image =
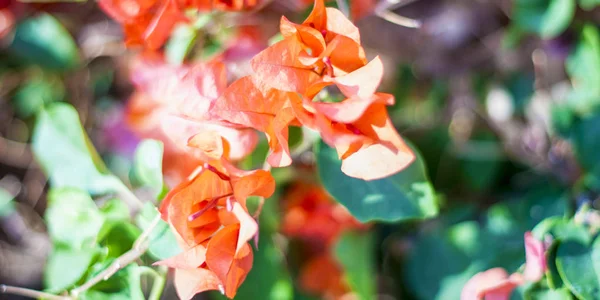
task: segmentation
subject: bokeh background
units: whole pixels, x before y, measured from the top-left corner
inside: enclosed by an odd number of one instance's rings
[[[593,183],[582,184],[580,179],[599,162],[600,116],[594,107],[599,102],[600,46],[588,41],[588,48],[582,50],[584,25],[597,43],[600,12],[593,1],[579,1],[569,18],[569,5],[560,0],[446,0],[413,0],[390,5],[395,14],[422,22],[420,28],[409,28],[391,22],[367,10],[357,22],[368,57],[380,55],[385,65],[385,75],[381,90],[395,94],[397,103],[390,109],[390,114],[401,135],[411,141],[421,153],[430,179],[441,202],[441,215],[433,220],[351,227],[372,232],[374,274],[380,299],[451,299],[470,276],[479,271],[498,266],[514,271],[524,262],[523,233],[548,216],[573,212],[582,204],[598,206],[598,186]],[[76,108],[86,132],[111,171],[123,178],[128,178],[135,149],[141,138],[127,122],[127,107],[133,88],[129,79],[130,63],[136,52],[124,46],[120,26],[105,15],[94,2],[48,3],[0,0],[0,186],[16,199],[9,205],[0,200],[0,282],[41,290],[45,262],[52,245],[46,232],[43,217],[47,203],[48,184],[45,176],[33,157],[30,141],[37,110],[54,101],[69,102]],[[276,34],[281,14],[300,22],[309,9],[303,1],[275,0],[238,21],[254,31],[228,50],[230,75],[239,76],[248,73],[248,60]],[[286,215],[286,203],[298,197],[320,198],[328,195],[292,196],[299,183],[288,183],[270,201],[282,203],[272,213]],[[294,166],[293,176],[313,178],[314,159],[309,151]],[[292,271],[303,263],[302,254],[286,253],[288,266]],[[275,247],[279,253],[295,247],[294,238],[274,232],[286,247]],[[169,284],[162,299],[174,299],[175,293]],[[224,29],[209,33],[218,40]],[[0,294],[1,299],[19,299]]]

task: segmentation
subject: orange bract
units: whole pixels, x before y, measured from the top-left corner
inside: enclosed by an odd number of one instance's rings
[[[302,24],[294,24],[282,16],[280,29],[284,39],[278,43],[258,54],[252,61],[252,65],[261,86],[265,86],[285,91],[299,92],[311,98],[319,92],[323,87],[337,82],[336,78],[346,75],[357,70],[366,65],[367,61],[363,49],[360,44],[360,35],[358,30],[339,10],[332,8],[325,8],[323,0],[317,0],[311,14]],[[363,76],[362,80],[367,80],[367,84],[374,81],[378,86],[383,70],[378,74],[371,70],[367,76]],[[363,82],[357,81],[360,87]]]
[[[386,105],[393,104],[393,96],[386,94],[358,90],[356,95],[338,103],[325,103],[313,102],[294,93],[271,89],[263,91],[256,86],[255,80],[251,77],[245,77],[233,83],[215,104],[213,111],[222,118],[233,123],[255,128],[266,133],[272,152],[266,160],[273,166],[278,167],[290,165],[291,161],[288,145],[288,126],[301,124],[309,128],[319,131],[324,141],[336,149],[342,161],[342,171],[350,176],[367,180],[377,179],[394,174],[409,165],[414,159],[414,155],[397,133],[387,114]]]
[[[200,171],[176,187],[167,195],[160,208],[162,216],[173,228],[184,251],[183,253],[158,263],[177,269],[175,282],[179,296],[183,299],[188,299],[197,293],[207,290],[221,290],[227,297],[232,298],[252,267],[252,250],[248,243],[257,233],[258,225],[248,213],[246,206],[246,198],[251,195],[269,197],[274,191],[275,183],[269,172],[263,170],[249,171],[241,171],[224,161],[213,161],[204,164]]]
[[[147,49],[154,50],[161,48],[168,38],[176,24],[188,21],[183,12],[188,9],[196,9],[202,11],[218,10],[233,11],[243,10],[252,8],[258,4],[258,0],[99,0],[99,6],[112,18],[116,21],[122,24],[125,37],[125,44],[128,46],[143,46]]]
[[[271,166],[280,167],[289,165],[292,159],[288,147],[288,127],[292,125],[302,125],[320,132],[324,141],[337,150],[339,157],[343,160],[342,171],[350,176],[367,180],[379,179],[393,174],[405,168],[414,160],[414,155],[401,139],[387,115],[386,106],[394,103],[393,96],[376,92],[383,76],[383,64],[378,57],[367,63],[360,41],[358,29],[337,9],[325,7],[322,0],[316,0],[313,11],[302,24],[294,24],[284,17],[281,21],[281,31],[284,39],[258,54],[252,61],[254,74],[234,82],[214,105],[214,112],[227,121],[256,129],[266,133],[271,151],[267,159]],[[317,95],[325,86],[336,85],[347,99],[337,103],[321,103]]]

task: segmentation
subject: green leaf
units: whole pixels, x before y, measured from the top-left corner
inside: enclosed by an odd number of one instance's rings
[[[377,220],[392,222],[413,219],[420,219],[434,217],[438,212],[438,204],[435,192],[425,173],[425,166],[420,156],[408,167],[395,175],[380,180],[367,181],[350,177],[341,172],[341,162],[338,157],[336,151],[321,141],[315,147],[319,176],[324,186],[333,197],[350,211],[352,215],[362,222]]]
[[[165,54],[167,62],[178,65],[183,63],[185,59],[192,49],[197,37],[197,31],[192,24],[181,24],[176,27],[172,33],[170,38],[165,47]]]
[[[573,241],[587,244],[591,241],[591,237],[586,228],[580,225],[576,224],[570,220],[559,217],[551,217],[539,223],[532,231],[533,236],[539,240],[545,240],[547,235],[549,235],[553,238],[553,242],[547,250],[546,254],[546,258],[548,269],[546,273],[547,284],[553,289],[562,288],[564,285],[560,275],[556,264],[557,250],[560,244],[564,242]]]
[[[591,10],[595,8],[596,6],[600,5],[600,0],[579,0],[579,5],[585,10]]]
[[[162,142],[155,140],[145,140],[140,143],[135,152],[134,161],[131,177],[135,184],[149,188],[152,192],[152,196],[158,199],[164,188],[162,170],[163,146]]]
[[[48,228],[49,235],[53,241],[76,248],[94,245],[101,228],[104,222],[104,218],[88,194],[80,190],[69,188],[51,189],[48,195],[48,208],[46,211],[45,218]]]
[[[515,0],[514,3],[512,19],[515,24],[527,31],[539,34],[543,39],[549,39],[557,36],[563,32],[570,24],[574,16],[576,7],[575,0]]]
[[[565,300],[574,299],[570,293],[567,289],[554,289],[556,290],[546,289],[540,290],[539,288],[534,290],[530,290],[525,293],[525,299],[528,300]]]
[[[3,188],[0,188],[0,217],[4,217],[8,216],[14,212],[15,211],[15,207],[13,202],[14,196],[8,192],[8,191]]]
[[[38,64],[51,69],[65,70],[75,67],[80,61],[77,45],[70,34],[56,18],[49,14],[45,13],[41,13],[36,16],[25,19],[17,25],[15,35],[12,44],[8,47],[12,53],[30,63]]]
[[[106,219],[108,221],[126,221],[130,219],[130,212],[128,206],[124,202],[117,199],[109,199],[100,209],[102,214]]]
[[[90,290],[81,295],[81,299],[92,300],[103,300],[124,299],[141,300],[145,299],[141,286],[141,279],[142,267],[135,264],[131,264],[120,270],[108,279],[97,284]],[[95,264],[87,277],[88,280],[109,267],[114,261],[114,259],[109,259],[102,263]]]
[[[600,239],[596,239],[591,247],[585,244],[575,241],[568,241],[560,244],[557,250],[556,264],[560,275],[563,281],[570,290],[574,294],[580,299],[600,299]]]
[[[484,265],[473,261],[473,255],[472,242],[464,244],[464,240],[453,240],[445,231],[437,230],[420,237],[408,255],[404,268],[404,278],[405,284],[415,295],[419,299],[459,299],[462,288],[473,275],[485,269]],[[465,222],[453,226],[448,230],[470,231],[469,235],[477,241],[481,235],[479,227],[475,222]]]
[[[450,226],[442,220],[433,228],[424,227],[424,232],[418,236],[408,254],[402,268],[404,273],[402,284],[408,288],[417,299],[460,299],[460,292],[468,280],[478,272],[497,267],[502,267],[510,273],[518,270],[525,261],[524,232],[530,230],[540,221],[550,216],[563,215],[565,211],[565,203],[564,190],[545,181],[543,185],[530,186],[525,194],[519,195],[513,199],[503,199],[489,209],[483,222],[467,221]]]
[[[108,251],[107,256],[116,258],[123,254],[131,249],[136,239],[140,236],[141,232],[137,227],[129,223],[120,221],[110,221],[105,223],[98,236],[99,243],[107,248]]]
[[[343,268],[344,276],[350,287],[359,297],[359,299],[373,299],[376,294],[376,269],[375,262],[376,260],[373,245],[374,240],[372,235],[368,233],[359,233],[349,232],[342,235],[337,242],[334,249],[336,259]]]
[[[54,247],[49,256],[44,271],[44,284],[45,288],[51,291],[59,292],[74,286],[82,279],[87,272],[88,268],[99,254],[99,249],[93,248],[71,249],[60,247]]]
[[[64,97],[65,93],[64,85],[59,77],[47,75],[34,75],[21,85],[14,94],[12,103],[16,113],[22,118],[27,118],[33,116],[47,104],[57,101],[61,101]]]
[[[167,223],[162,220],[160,220],[158,224],[151,233],[149,237],[149,247],[148,252],[154,257],[161,260],[171,257],[183,251],[179,246],[175,236],[172,232]],[[136,218],[136,223],[141,229],[147,229],[158,214],[158,212],[154,206],[150,203],[146,203]]]
[[[566,70],[571,80],[573,86],[573,90],[568,97],[568,105],[578,112],[583,115],[588,114],[600,105],[600,86],[596,83],[600,82],[600,34],[595,25],[588,24],[583,27],[577,44],[575,50],[571,52],[565,63]]]
[[[106,169],[81,126],[77,112],[72,106],[62,103],[54,103],[39,113],[32,137],[32,146],[35,156],[49,178],[52,187],[76,187],[87,191],[95,195],[117,190],[124,185],[113,175],[105,173]]]
[[[600,176],[600,152],[596,151],[600,148],[600,131],[598,131],[600,124],[600,113],[594,115],[576,120],[572,125],[570,135],[576,157],[582,167],[587,171],[592,173],[597,176]]]

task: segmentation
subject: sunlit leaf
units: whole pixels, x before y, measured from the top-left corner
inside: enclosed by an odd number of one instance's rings
[[[133,168],[132,167],[131,174],[132,180],[138,185],[148,188],[152,191],[152,194],[157,200],[162,193],[163,189],[162,162],[163,152],[163,145],[160,141],[152,140],[144,140],[139,145],[135,153]]]
[[[102,214],[107,220],[112,221],[126,221],[130,219],[130,212],[128,206],[124,202],[120,200],[115,198],[116,199],[111,199],[106,202],[100,209]]]
[[[354,217],[363,222],[378,220],[391,222],[396,221],[434,217],[438,212],[438,206],[436,194],[426,175],[423,161],[419,157],[407,168],[397,174],[383,179],[367,181],[350,177],[341,172],[341,162],[335,150],[328,146],[321,140],[316,147],[316,153],[319,175],[324,186],[332,196],[349,210]]]
[[[44,217],[47,223],[49,235],[54,242],[70,246],[76,249],[94,245],[101,228],[104,222],[104,218],[88,194],[80,190],[71,188],[52,189],[48,196],[48,208]]]
[[[159,260],[167,259],[180,253],[182,250],[179,246],[177,241],[168,224],[162,220],[160,220],[158,225],[153,229],[149,237],[150,242],[148,252],[154,257]],[[158,212],[154,206],[150,203],[146,203],[136,218],[136,222],[140,228],[145,229],[149,226],[158,214]]]
[[[98,240],[101,245],[107,248],[109,257],[118,257],[131,249],[135,241],[141,233],[140,229],[130,223],[121,221],[106,221],[98,236]]]
[[[74,286],[74,285],[80,281],[87,272],[88,268],[100,252],[98,248],[84,248],[75,250],[58,246],[53,248],[49,255],[47,263],[44,270],[44,285],[46,289],[58,292]]]
[[[111,300],[116,299],[120,300],[131,299],[145,299],[141,286],[141,272],[142,268],[136,264],[129,264],[106,280],[102,281],[96,285],[90,290],[81,295],[81,299],[92,300]],[[112,264],[115,260],[106,260],[105,262],[95,264],[91,269],[88,276],[88,280],[104,270]]]
[[[519,26],[525,30],[539,34],[543,38],[547,39],[555,37],[562,33],[570,24],[574,16],[576,7],[575,0],[514,0],[512,20]]]
[[[170,38],[165,47],[165,56],[167,61],[172,64],[179,64],[183,63],[186,57],[190,52],[196,40],[197,32],[194,26],[189,24],[179,24],[172,33]]]
[[[49,178],[52,187],[74,187],[82,189],[94,194],[101,194],[118,189],[122,184],[115,176],[105,173],[106,169],[81,126],[77,112],[72,106],[62,103],[54,103],[39,113],[32,137],[32,145],[33,151],[38,161]]]

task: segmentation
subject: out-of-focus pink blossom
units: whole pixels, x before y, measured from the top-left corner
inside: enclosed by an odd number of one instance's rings
[[[507,272],[502,268],[494,268],[492,269],[478,273],[471,278],[464,287],[461,294],[461,300],[505,300],[509,299],[512,292],[515,288],[524,282],[523,278],[520,274],[516,273],[509,276]]]
[[[547,269],[546,256],[545,258],[547,248],[543,242],[535,239],[529,231],[524,234],[526,257],[525,269],[523,274],[515,273],[509,276],[507,272],[502,268],[495,268],[482,272],[476,274],[469,280],[463,288],[461,295],[461,300],[506,300],[510,299],[512,291],[518,286],[528,281],[533,282],[539,281],[543,276]]]
[[[524,272],[524,276],[526,280],[535,282],[540,280],[543,276],[547,269],[547,266],[545,254],[547,250],[543,242],[538,240],[534,238],[530,232],[525,232],[525,239],[526,263]]]

